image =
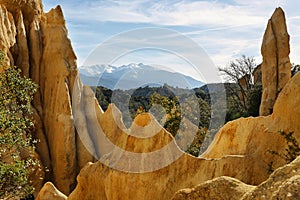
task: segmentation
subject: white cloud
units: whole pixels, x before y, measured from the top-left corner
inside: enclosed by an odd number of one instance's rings
[[[177,27],[184,27],[188,29],[181,32],[194,40],[205,49],[216,65],[223,66],[230,61],[243,54],[257,58],[257,63],[261,61],[260,48],[263,34],[268,20],[277,6],[282,6],[286,13],[288,25],[288,30],[291,36],[291,60],[296,63],[300,63],[300,30],[299,0],[265,0],[267,1],[255,0],[248,1],[242,0],[216,0],[212,1],[206,0],[199,1],[185,0],[162,1],[158,0],[134,0],[130,1],[118,0],[89,0],[81,1],[77,0],[69,1],[61,1],[57,0],[56,1],[62,5],[68,24],[72,24],[71,37],[74,42],[78,55],[80,61],[82,62],[86,56],[89,47],[97,46],[98,43],[111,37],[112,31],[116,29],[112,22],[123,22],[124,26],[144,23],[156,26],[168,26],[175,30],[182,30]],[[51,7],[55,4],[55,0],[43,0],[47,8]],[[170,58],[164,57],[162,64],[167,65],[167,60],[173,67],[176,64]],[[96,23],[103,24],[107,24],[107,30],[95,27]],[[173,45],[181,46],[175,40]],[[124,31],[130,29],[123,26]],[[185,73],[191,73],[187,69]],[[180,63],[177,68],[180,69]]]
[[[72,3],[65,4],[65,11],[68,16],[73,19],[82,20],[111,21],[116,22],[139,23],[148,23],[162,25],[181,25],[185,26],[192,25],[223,26],[241,25],[247,23],[263,23],[268,15],[267,11],[273,11],[275,2],[271,3],[268,1],[252,1],[249,3],[245,4],[245,1],[237,0],[235,5],[223,3],[219,1],[178,1],[172,4],[170,1],[157,1],[146,0],[142,1],[105,1],[106,3],[102,1],[94,1],[93,4],[88,3],[70,4]],[[70,10],[66,8],[70,6]]]

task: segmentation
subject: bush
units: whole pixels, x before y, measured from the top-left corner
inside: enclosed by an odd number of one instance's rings
[[[300,148],[297,140],[294,135],[294,133],[293,131],[289,132],[279,131],[279,134],[283,137],[284,137],[287,147],[285,150],[285,153],[278,153],[277,151],[269,150],[267,151],[270,153],[274,155],[278,156],[286,162],[286,164],[290,163],[291,162],[297,158],[299,155],[300,157]],[[271,173],[274,171],[273,166],[273,162],[270,162],[268,165],[268,172]]]
[[[205,137],[207,134],[208,130],[206,128],[202,128],[200,129],[199,129],[193,141],[189,147],[189,148],[185,151],[191,155],[195,156],[193,157],[198,157],[200,153],[201,147],[205,138]]]
[[[0,199],[8,199],[14,197],[22,198],[32,193],[34,188],[30,185],[30,181],[28,179],[30,173],[32,172],[33,166],[40,164],[31,155],[34,149],[34,145],[30,133],[34,123],[30,120],[31,108],[31,104],[30,104],[37,89],[37,85],[33,83],[30,79],[20,76],[20,71],[17,67],[5,66],[3,62],[4,58],[4,53],[0,51],[0,67],[2,68],[0,74],[0,155]]]
[[[155,105],[159,105],[163,107],[165,109],[166,115],[166,120],[164,124],[164,128],[174,136],[175,136],[180,126],[181,118],[181,111],[178,99],[179,98],[175,97],[172,99],[168,97],[160,95],[161,94],[155,93],[154,94],[150,96],[150,104],[151,106]],[[163,119],[156,119],[159,121],[163,120]],[[163,118],[164,116],[160,114],[159,116],[163,116],[161,117]]]
[[[279,131],[280,135],[284,137],[286,141],[287,147],[285,150],[286,151],[285,154],[281,155],[286,162],[287,163],[289,163],[296,159],[300,154],[300,148],[298,143],[296,139],[293,134],[295,133],[293,131],[287,133],[283,131]]]

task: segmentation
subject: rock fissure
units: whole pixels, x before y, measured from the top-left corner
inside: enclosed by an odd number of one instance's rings
[[[278,67],[279,62],[278,55],[279,57],[278,51],[278,47],[277,44],[275,48],[274,52],[275,50],[276,66],[277,66],[275,70],[276,70],[276,84],[275,82],[276,88],[278,88],[279,84],[279,75],[278,77],[279,72]],[[275,41],[276,45],[278,41],[277,42],[277,37],[275,33],[274,26],[274,24],[270,18],[271,27],[272,31]],[[279,93],[278,89],[276,93],[276,99]],[[270,113],[274,112],[273,111],[273,109],[270,109]]]

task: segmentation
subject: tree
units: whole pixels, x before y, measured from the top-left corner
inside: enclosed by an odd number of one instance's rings
[[[175,136],[180,126],[181,118],[181,111],[178,99],[178,97],[171,98],[166,96],[162,96],[156,92],[150,96],[150,104],[151,106],[158,105],[162,106],[164,108],[165,112],[166,113],[158,113],[163,111],[154,107],[155,108],[151,111],[154,112],[156,117],[161,116],[157,120],[161,122],[162,123],[165,118],[164,128],[168,131],[174,136]]]
[[[0,78],[0,153],[0,199],[9,199],[13,197],[23,198],[32,193],[34,188],[32,187],[28,178],[30,174],[33,170],[35,165],[39,165],[38,161],[33,158],[32,153],[34,150],[34,143],[31,137],[30,132],[33,126],[33,123],[30,118],[31,110],[31,103],[33,96],[37,89],[37,85],[33,83],[29,78],[21,77],[20,70],[16,67],[7,66],[3,63],[5,56],[4,52],[0,52],[0,65],[1,69]]]
[[[209,104],[204,100],[201,98],[199,98],[195,99],[193,95],[189,95],[191,96],[184,97],[184,100],[181,101],[180,107],[181,107],[183,111],[182,113],[182,117],[184,117],[188,119],[189,121],[198,126],[199,130],[201,128],[209,128],[211,117],[211,108]],[[181,98],[182,100],[182,97],[180,97]]]
[[[251,92],[254,87],[254,80],[253,73],[256,66],[257,66],[255,62],[254,58],[243,55],[242,57],[230,62],[230,64],[224,68],[219,68],[219,71],[224,74],[227,80],[227,82],[232,82],[238,85],[238,89],[237,91],[235,87],[229,87],[230,93],[232,97],[230,101],[233,101],[229,104],[234,108],[230,108],[237,114],[232,114],[235,119],[236,115],[239,117],[242,116],[248,116],[249,114],[249,106],[254,104],[247,102],[249,101],[249,97],[252,93]],[[239,111],[238,113],[236,112]]]
[[[258,84],[259,85],[254,85],[249,92],[248,101],[247,99],[248,109],[248,115],[256,117],[257,116],[259,116],[259,109],[261,101],[262,93],[262,85]]]
[[[106,109],[108,105],[108,102],[113,102],[121,111],[123,115],[123,121],[126,127],[131,127],[131,119],[133,119],[139,114],[146,112],[150,112],[163,127],[174,136],[178,136],[178,132],[180,128],[184,128],[184,124],[182,124],[183,117],[198,127],[198,131],[190,147],[188,147],[187,152],[195,156],[199,154],[201,145],[208,131],[210,124],[211,115],[210,96],[208,88],[199,88],[192,90],[178,88],[174,88],[166,84],[162,87],[151,87],[147,86],[125,91],[119,90],[112,91],[103,87],[99,87],[95,88],[96,94],[95,94],[98,101],[102,108]],[[128,101],[128,103],[123,103]]]

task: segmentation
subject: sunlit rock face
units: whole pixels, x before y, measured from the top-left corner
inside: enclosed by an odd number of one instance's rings
[[[77,74],[76,57],[73,51],[66,27],[64,18],[60,7],[50,10],[49,13],[44,13],[41,0],[0,0],[0,49],[5,51],[8,57],[7,62],[12,65],[16,65],[21,68],[22,74],[33,79],[39,86],[39,90],[34,97],[33,108],[33,118],[35,122],[35,129],[33,136],[40,141],[37,145],[37,151],[46,170],[46,180],[51,180],[62,191],[67,194],[75,187],[76,177],[78,170],[77,163],[81,161],[77,159],[77,153],[76,136],[71,106],[71,95],[75,78]]]
[[[43,187],[40,191],[36,199],[37,200],[65,200],[68,198],[64,194],[57,190],[55,186],[50,182],[46,182]]]
[[[261,66],[262,76],[262,83],[263,91],[260,109],[260,115],[264,116],[268,115],[272,113],[274,104],[278,95],[283,88],[286,83],[290,80],[291,76],[291,65],[289,55],[290,51],[290,47],[289,43],[290,37],[287,31],[286,21],[284,13],[281,8],[277,8],[268,22],[267,28],[266,28],[261,49],[261,51],[263,58],[263,62]]]
[[[253,186],[245,184],[235,179],[228,177],[220,177],[210,181],[208,181],[193,188],[183,189],[177,192],[172,199],[175,200],[191,200],[204,199],[227,200],[244,200],[263,199],[267,200],[286,199],[299,199],[300,173],[300,156],[296,160],[289,164],[276,170],[266,181],[261,184],[257,186]]]
[[[276,89],[271,88],[267,90],[273,92],[264,94],[263,101],[272,97],[274,90],[277,98],[272,101],[273,114],[266,117],[240,119],[229,123],[221,129],[206,152],[198,158],[189,155],[181,151],[171,134],[166,131],[150,114],[142,114],[135,119],[132,126],[128,129],[123,124],[120,111],[112,104],[104,114],[90,88],[83,85],[77,75],[76,57],[69,40],[64,18],[60,6],[44,14],[41,1],[35,0],[0,0],[0,48],[6,52],[10,64],[20,66],[24,75],[33,79],[39,86],[39,90],[35,96],[33,104],[35,125],[34,137],[40,141],[37,145],[37,151],[46,169],[46,180],[50,180],[57,188],[72,199],[170,199],[178,190],[195,186],[211,179],[223,176],[233,177],[248,184],[257,185],[268,179],[267,163],[273,162],[274,169],[281,166],[285,163],[277,157],[265,152],[272,150],[280,153],[284,151],[286,147],[284,139],[278,134],[279,130],[294,131],[296,137],[300,140],[300,109],[299,105],[300,81],[300,74],[296,75],[289,81],[289,76],[285,68],[289,61],[286,55],[289,50],[288,41],[277,36],[269,41],[275,47],[283,50],[271,54],[264,60],[265,66],[270,66],[276,63]],[[276,22],[277,18],[281,19],[282,14],[281,10],[277,8],[268,26],[274,26],[272,32],[268,28],[265,34],[282,35],[286,34],[286,26]],[[59,194],[63,200],[66,198],[51,185],[47,184],[38,197],[42,199],[43,192],[52,191],[54,195]],[[267,55],[264,45],[269,42],[263,42],[262,53]],[[262,74],[268,74],[262,67]],[[268,110],[271,106],[262,104]],[[278,80],[285,80],[285,82],[279,83]],[[99,134],[99,126],[103,134]]]
[[[166,152],[164,157],[146,162],[146,159],[137,163],[126,153],[114,150],[109,155],[106,163],[99,161],[93,164],[91,163],[84,167],[77,178],[78,184],[74,191],[70,194],[69,199],[157,199],[170,199],[179,188],[187,188],[188,185],[194,186],[217,177],[226,176],[232,177],[247,184],[254,185],[258,185],[269,178],[268,164],[272,163],[274,169],[284,165],[285,161],[281,158],[268,152],[271,150],[280,153],[285,153],[286,145],[284,138],[278,132],[279,130],[295,132],[294,136],[300,141],[300,127],[299,123],[300,115],[300,107],[298,103],[300,100],[300,74],[296,74],[286,85],[279,95],[274,107],[274,113],[266,117],[248,118],[243,118],[230,122],[223,127],[216,136],[207,151],[198,158],[188,155],[184,153],[177,159],[169,165],[158,170],[145,173],[131,173],[124,170],[117,170],[113,168],[117,165],[110,165],[109,161],[115,162],[125,169],[128,169],[128,165],[136,166],[139,170],[141,166],[152,166],[168,158],[172,158],[178,152],[180,152],[179,147],[174,146],[170,151]],[[115,120],[110,120],[116,111],[113,105],[100,118],[100,123],[106,121],[109,125],[105,131],[110,138],[117,144],[123,144],[122,148],[128,151],[139,152],[148,152],[158,147],[165,142],[169,142],[170,135],[166,133],[160,136],[166,138],[166,140],[160,139],[161,143],[148,140],[149,144],[143,143],[137,138],[129,136],[117,127]],[[133,126],[140,126],[141,130],[148,123],[149,117],[143,116],[136,119]],[[236,181],[228,181],[235,186],[238,190],[242,188],[243,192],[237,193],[240,195],[252,188]],[[225,181],[218,182],[216,183],[221,184]],[[231,188],[232,192],[237,189]],[[115,158],[118,158],[117,163]]]

